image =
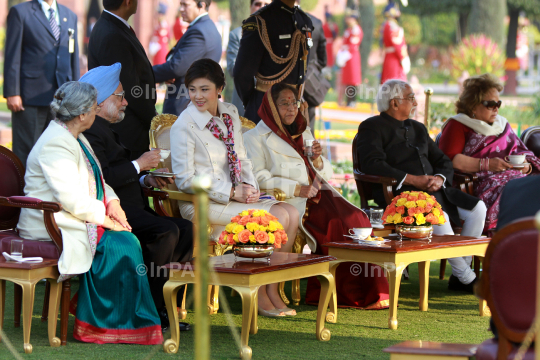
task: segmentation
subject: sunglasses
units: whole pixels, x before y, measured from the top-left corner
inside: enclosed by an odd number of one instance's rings
[[[489,110],[493,110],[496,108],[500,108],[502,104],[502,101],[497,101],[497,102],[493,100],[489,101],[488,101],[485,100],[480,103],[487,108]]]

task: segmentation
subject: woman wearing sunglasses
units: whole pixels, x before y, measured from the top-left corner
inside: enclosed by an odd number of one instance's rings
[[[482,199],[488,208],[485,226],[485,230],[496,229],[499,207],[499,200],[504,186],[511,180],[540,172],[540,160],[530,151],[526,147],[512,130],[507,120],[497,113],[502,103],[498,96],[503,87],[491,74],[484,74],[479,76],[471,77],[464,82],[464,88],[456,104],[457,114],[448,119],[442,127],[442,133],[439,143],[440,149],[452,160],[454,168],[459,171],[477,174],[478,180],[474,187],[474,195]],[[512,165],[504,159],[508,156],[521,154],[527,155],[524,164],[518,165]]]

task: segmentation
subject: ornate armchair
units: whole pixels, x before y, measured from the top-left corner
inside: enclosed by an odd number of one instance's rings
[[[485,341],[477,348],[476,360],[497,360],[514,358],[516,350],[512,343],[523,343],[533,323],[535,316],[537,281],[536,277],[538,265],[538,244],[539,234],[533,217],[515,221],[507,225],[496,233],[488,246],[484,260],[482,276],[477,288],[478,297],[486,300],[492,314],[492,320],[497,329],[498,339],[490,339]],[[534,359],[534,349],[528,348],[523,359]]]
[[[24,257],[44,257],[44,262],[33,265],[8,263],[0,259],[0,330],[3,323],[5,292],[5,280],[11,281],[15,284],[14,289],[14,327],[20,327],[21,307],[24,299],[23,315],[24,349],[26,354],[32,353],[32,346],[30,342],[30,331],[34,298],[35,286],[38,281],[47,278],[47,282],[42,314],[42,321],[49,319],[49,341],[51,346],[56,347],[62,345],[66,345],[70,296],[70,280],[66,280],[60,284],[56,283],[59,276],[57,262],[63,250],[62,236],[54,218],[54,213],[61,211],[62,207],[59,203],[42,201],[38,199],[24,196],[24,176],[25,170],[21,162],[14,153],[0,145],[0,170],[2,174],[0,182],[0,251],[10,253],[11,240],[22,240],[24,245]],[[26,240],[20,237],[15,229],[18,223],[21,208],[27,208],[42,211],[46,229],[52,241],[36,241]],[[61,329],[61,339],[55,338],[60,290],[62,290]]]
[[[533,126],[526,129],[521,135],[521,139],[527,148],[535,154],[535,156],[540,157],[540,126]]]

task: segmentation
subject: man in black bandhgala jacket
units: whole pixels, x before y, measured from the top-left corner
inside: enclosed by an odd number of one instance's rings
[[[88,53],[88,68],[92,69],[99,66],[109,66],[118,62],[122,64],[122,71],[120,75],[120,80],[123,85],[128,106],[125,111],[125,119],[120,123],[112,125],[112,129],[118,134],[122,143],[131,151],[130,160],[135,160],[149,149],[149,132],[151,120],[156,114],[156,96],[155,81],[152,66],[147,57],[145,50],[139,41],[133,29],[127,21],[137,10],[137,0],[103,0],[104,11],[94,27],[89,40]]]
[[[129,104],[123,96],[123,87],[119,79],[121,68],[120,62],[110,66],[105,66],[92,69],[79,80],[91,84],[98,90],[97,102],[100,109],[91,128],[85,131],[84,135],[90,143],[94,152],[100,163],[105,182],[112,187],[119,198],[127,220],[141,244],[143,257],[153,298],[161,321],[162,330],[168,329],[169,322],[163,299],[163,287],[168,278],[161,267],[172,262],[189,261],[192,257],[192,223],[184,219],[160,216],[149,207],[148,199],[143,196],[142,187],[151,188],[162,188],[168,183],[172,183],[174,178],[163,179],[146,172],[157,166],[160,160],[160,150],[147,151],[134,161],[130,161],[131,155],[130,150],[123,146],[120,138],[110,125],[120,123],[124,118],[124,111]],[[189,325],[181,323],[180,330],[189,330]],[[159,169],[155,171],[169,171],[166,169]],[[139,274],[145,276],[144,270]]]
[[[377,106],[381,114],[363,121],[359,127],[356,152],[360,163],[361,171],[367,174],[396,178],[398,185],[394,191],[395,196],[404,191],[424,191],[434,195],[443,208],[447,221],[444,225],[434,226],[434,234],[439,235],[454,234],[448,220],[459,226],[464,219],[463,229],[460,235],[478,237],[482,234],[486,213],[486,206],[479,199],[452,187],[454,170],[450,160],[434,143],[423,124],[409,118],[416,109],[417,103],[412,89],[406,82],[399,80],[389,80],[382,85],[377,96]],[[477,278],[470,268],[472,257],[448,259],[453,268],[449,283],[449,289],[473,292],[473,285]],[[381,185],[373,187],[373,197],[380,207],[386,207]]]

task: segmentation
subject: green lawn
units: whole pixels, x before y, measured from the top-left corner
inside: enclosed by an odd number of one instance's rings
[[[402,281],[398,313],[399,329],[395,331],[387,329],[388,310],[370,311],[340,309],[337,324],[325,324],[332,334],[329,342],[317,342],[315,335],[316,307],[303,305],[296,308],[298,316],[279,319],[259,317],[259,334],[249,336],[254,359],[389,359],[389,355],[382,352],[384,348],[408,339],[460,343],[479,343],[491,337],[488,327],[488,318],[478,316],[478,300],[472,295],[447,291],[447,280],[438,280],[439,262],[431,262],[430,278],[429,311],[423,312],[418,310],[419,283],[417,266],[412,264],[410,281]],[[40,323],[41,310],[45,285],[41,283],[37,286],[31,342],[33,346],[33,355],[26,355],[23,351],[23,328],[13,328],[13,285],[8,282],[7,287],[4,331],[22,358],[35,359],[76,359],[81,358],[104,359],[194,359],[194,331],[182,333],[179,352],[175,355],[165,354],[160,346],[114,345],[99,345],[76,342],[72,336],[74,317],[70,316],[68,340],[67,347],[49,348],[46,323]],[[217,315],[211,316],[211,359],[238,359],[238,353],[223,310],[223,298],[220,298],[222,307]],[[230,297],[230,289],[224,288],[236,326],[241,325],[241,305],[239,296]],[[13,358],[6,346],[4,338],[0,344],[0,359]],[[189,309],[187,321],[194,324],[194,313]],[[78,287],[76,280],[71,282],[73,294]],[[306,280],[302,284],[302,294],[305,293]],[[290,296],[290,284],[285,287]],[[451,268],[447,267],[447,279]]]

